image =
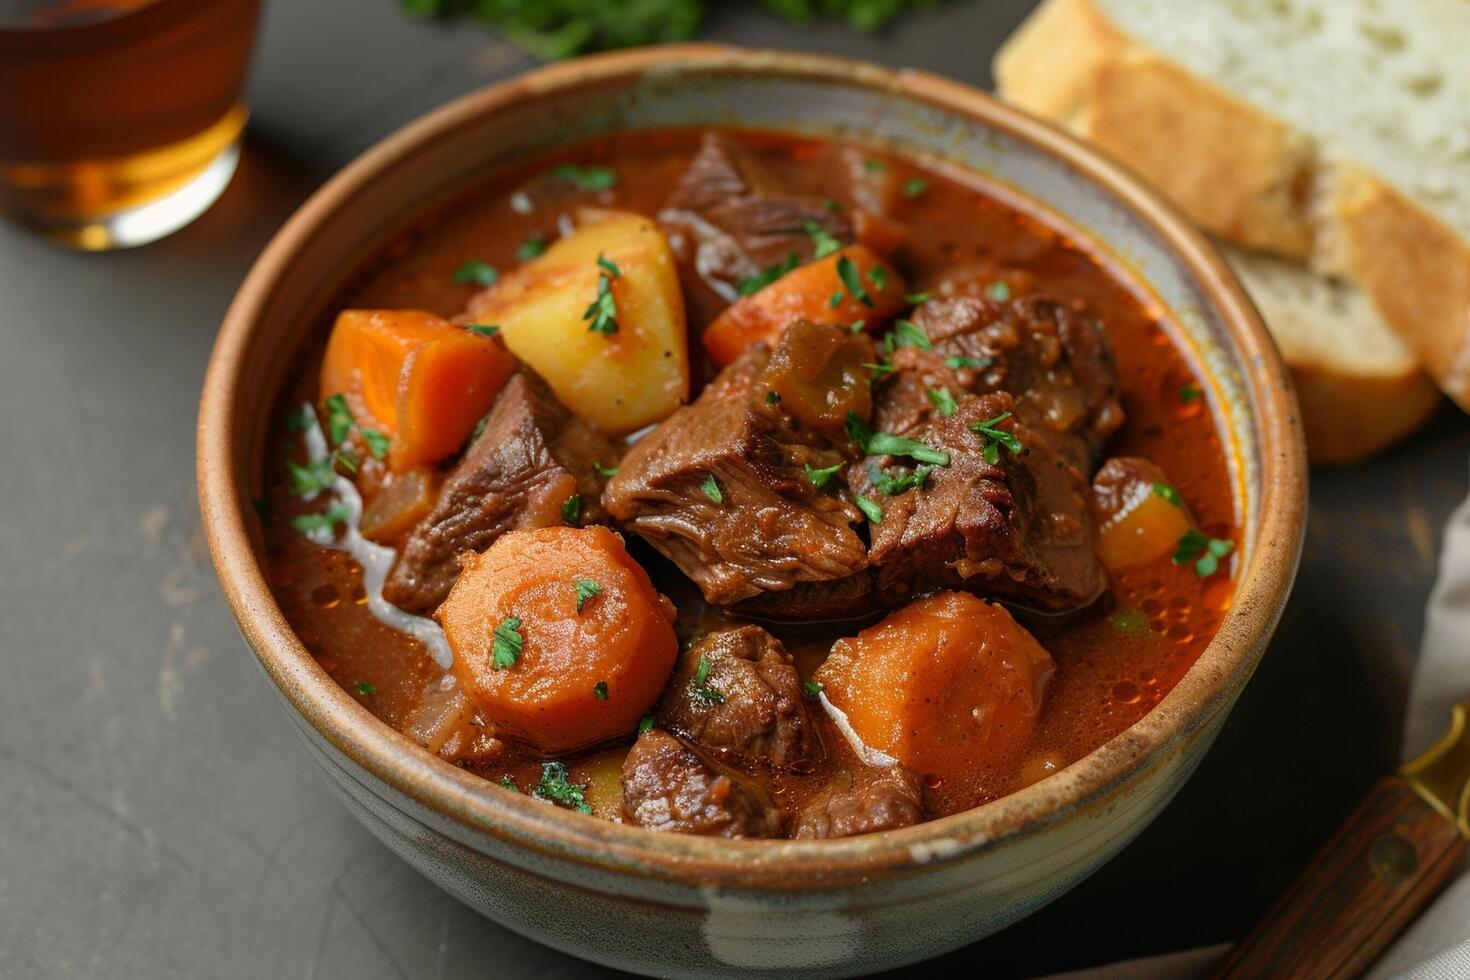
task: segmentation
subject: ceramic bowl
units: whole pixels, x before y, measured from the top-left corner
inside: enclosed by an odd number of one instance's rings
[[[1042,906],[1094,871],[1150,822],[1199,764],[1262,653],[1289,592],[1304,528],[1304,456],[1291,385],[1269,337],[1240,288],[1206,240],[1132,176],[1071,138],[962,84],[925,74],[814,56],[691,45],[628,52],[549,67],[464,97],[390,136],[344,169],[300,208],[262,253],[227,313],[207,375],[198,428],[198,482],[204,525],[225,595],[266,676],[319,767],[355,815],[381,840],[442,887],[487,916],[545,944],[610,966],[667,976],[854,975],[921,960],[984,937]],[[734,125],[858,139],[980,173],[1063,220],[1153,291],[1192,350],[1225,423],[1244,534],[1236,564],[1237,595],[1214,640],[1176,688],[1139,722],[1083,759],[1031,787],[976,809],[895,832],[831,841],[732,841],[653,832],[586,817],[501,790],[429,754],[370,715],[320,669],[283,618],[261,570],[259,533],[247,502],[257,489],[270,411],[299,347],[354,268],[408,221],[507,162],[611,131],[697,125]]]

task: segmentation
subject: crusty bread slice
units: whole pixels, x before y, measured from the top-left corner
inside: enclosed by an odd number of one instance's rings
[[[1315,274],[1299,262],[1228,246],[1222,250],[1270,327],[1283,356],[1291,368],[1300,403],[1310,456],[1314,463],[1339,464],[1365,460],[1412,432],[1432,416],[1440,403],[1440,392],[1419,369],[1411,351],[1383,322],[1364,293],[1351,285]]]
[[[1470,3],[1458,0],[1045,0],[1000,51],[993,68],[1004,98],[1064,123],[1140,171],[1206,228],[1231,241],[1307,261],[1323,275],[1345,279],[1363,289],[1377,311],[1448,394],[1470,410],[1470,56]]]

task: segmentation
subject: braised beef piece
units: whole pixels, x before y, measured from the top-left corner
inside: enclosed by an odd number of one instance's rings
[[[772,355],[759,345],[721,372],[693,404],[681,408],[631,448],[603,493],[603,505],[611,516],[659,550],[699,586],[708,603],[728,605],[766,593],[787,592],[802,583],[835,583],[862,572],[867,567],[866,546],[854,529],[862,517],[852,504],[815,486],[807,470],[824,470],[848,461],[838,443],[795,420],[778,400],[768,400],[765,372]],[[841,333],[837,327],[812,328]]]
[[[706,323],[737,298],[739,281],[785,262],[794,254],[798,263],[812,259],[815,246],[808,227],[814,225],[845,244],[853,239],[847,218],[781,185],[761,164],[755,154],[727,136],[707,132],[701,146],[658,217],[681,268],[694,324]]]
[[[877,568],[877,589],[884,602],[901,602],[913,594],[940,588],[961,589],[1049,612],[1065,612],[1091,603],[1106,587],[1107,579],[1094,551],[1095,534],[1086,479],[1078,468],[1054,449],[1044,433],[1012,417],[1001,424],[1022,444],[1017,455],[971,427],[1016,410],[1010,394],[1002,392],[958,399],[953,416],[939,419],[922,430],[922,441],[949,454],[949,465],[932,465],[919,486],[905,486],[902,478],[916,474],[914,463],[880,455],[848,468],[851,490],[866,495],[883,509],[880,523],[870,525],[869,561]],[[882,419],[890,387],[878,391],[875,419]],[[907,390],[901,386],[891,389],[902,396]]]
[[[759,762],[796,769],[809,768],[819,754],[820,745],[802,697],[802,681],[781,643],[759,626],[749,625],[710,634],[683,652],[658,709],[659,723],[703,748],[745,762]]]
[[[482,551],[508,530],[554,526],[564,523],[563,508],[571,496],[580,495],[579,523],[599,523],[606,519],[599,500],[603,484],[593,464],[615,465],[619,449],[564,408],[539,378],[524,367],[506,384],[488,417],[484,429],[446,479],[431,513],[412,531],[382,590],[387,601],[413,613],[429,613],[443,601],[458,575],[460,554]]]
[[[974,394],[1007,390],[1015,400],[1017,415],[1031,428],[1043,432],[1058,452],[1088,474],[1095,466],[1105,442],[1123,423],[1113,352],[1106,331],[1093,320],[1048,299],[1033,296],[1006,302],[971,297],[929,300],[916,307],[911,320],[929,339],[936,362],[952,367],[960,387]]]
[[[1154,494],[1156,486],[1172,487],[1173,483],[1161,467],[1149,459],[1141,457],[1114,457],[1107,460],[1094,476],[1092,483],[1092,502],[1099,524],[1104,525],[1137,506],[1140,500]],[[1188,517],[1189,511],[1183,500],[1179,499],[1176,503]]]
[[[782,836],[781,817],[766,791],[757,783],[713,764],[670,733],[655,728],[641,734],[629,751],[621,772],[625,819],[651,830],[680,832],[731,838],[758,838]]]
[[[794,837],[800,839],[834,838],[897,829],[915,824],[923,818],[922,788],[917,777],[900,763],[885,768],[866,768],[856,772],[842,772],[804,805],[797,818]]]

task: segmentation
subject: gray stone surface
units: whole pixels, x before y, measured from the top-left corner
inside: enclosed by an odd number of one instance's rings
[[[359,827],[306,768],[218,594],[199,533],[193,493],[193,428],[197,392],[218,319],[258,249],[310,188],[377,138],[443,100],[532,63],[472,27],[407,24],[390,0],[284,0],[270,5],[251,87],[256,112],[240,174],[218,206],[175,238],[134,252],[101,256],[72,255],[0,226],[0,838],[0,977],[589,977],[605,972],[541,948],[479,918],[412,872]],[[1361,791],[1394,763],[1402,706],[1443,518],[1465,491],[1470,424],[1448,408],[1429,430],[1372,466],[1314,474],[1312,522],[1304,571],[1279,637],[1212,756],[1155,828],[1089,882],[1051,908],[991,940],[945,958],[940,967],[1018,976],[1229,939],[1258,914]],[[837,51],[899,65],[918,65],[984,85],[990,52],[1029,6],[1013,0],[952,0],[876,40],[835,28],[791,30],[744,3],[720,3],[709,34],[723,40]]]

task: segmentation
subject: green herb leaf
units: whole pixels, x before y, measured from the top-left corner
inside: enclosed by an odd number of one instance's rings
[[[576,611],[580,613],[587,602],[593,598],[602,594],[603,590],[601,585],[593,579],[580,579],[575,583]]]
[[[996,464],[999,460],[999,447],[1004,447],[1013,455],[1017,455],[1025,449],[1019,439],[1011,431],[998,427],[1012,417],[1013,413],[1005,412],[987,420],[971,423],[970,428],[982,438],[982,456],[987,463]]]
[[[1196,574],[1200,577],[1206,577],[1215,573],[1219,569],[1220,559],[1230,554],[1234,548],[1234,541],[1227,539],[1218,539],[1210,537],[1196,529],[1190,529],[1179,540],[1173,560],[1173,564],[1180,565],[1193,561]]]
[[[844,209],[841,203],[829,198],[823,200],[822,205],[827,211],[834,213],[839,213]]]
[[[836,252],[842,248],[842,244],[817,222],[812,220],[806,220],[803,225],[804,229],[813,241],[814,249],[814,258],[819,259]]]
[[[781,398],[778,392],[772,390],[765,393],[765,401],[769,404],[775,405],[780,403]]]
[[[598,461],[594,461],[593,468],[598,475],[609,478],[618,474],[618,467],[611,467],[605,466]]]
[[[841,305],[845,295],[842,290],[836,290],[830,297],[828,301],[829,308],[834,309]]]
[[[385,459],[391,445],[391,439],[374,429],[363,428],[359,431],[371,454],[376,459],[381,460]]]
[[[638,734],[641,735],[646,733],[654,727],[656,720],[655,715],[651,714],[647,714],[641,718],[638,727]]]
[[[350,474],[356,474],[360,466],[360,455],[347,447],[335,451],[331,457],[332,465]]]
[[[815,488],[824,490],[841,469],[843,464],[839,463],[829,467],[821,468],[815,468],[809,464],[804,464],[804,471],[807,478]]]
[[[328,435],[332,443],[339,444],[345,440],[356,422],[343,394],[337,393],[328,398],[325,403],[328,411]]]
[[[722,693],[707,683],[708,677],[712,666],[707,657],[701,656],[696,669],[692,693],[695,698],[709,704],[721,704],[725,701]]]
[[[928,389],[927,394],[930,401],[944,418],[952,416],[957,410],[957,403],[948,388],[941,387],[937,389]]]
[[[876,305],[863,285],[856,266],[848,257],[844,255],[838,259],[836,270],[849,295],[870,309]]]
[[[697,665],[694,682],[697,687],[706,684],[712,665],[707,657],[702,656]]]
[[[595,699],[605,701],[609,699],[609,689],[606,681],[599,681],[594,687],[593,691]]]
[[[752,294],[767,286],[796,268],[800,260],[799,253],[792,251],[780,262],[766,268],[759,273],[740,279],[736,285],[737,292],[743,296]]]
[[[935,449],[918,440],[897,436],[882,432],[877,432],[872,434],[866,445],[866,452],[870,455],[908,456],[918,461],[948,467],[951,458],[947,452]]]
[[[561,507],[561,515],[564,523],[570,526],[576,526],[580,520],[583,507],[583,502],[580,494],[574,493],[565,500]]]
[[[723,502],[723,493],[718,483],[712,474],[707,474],[700,488],[705,495],[714,503],[719,504]]]
[[[533,233],[519,245],[516,252],[516,258],[523,262],[534,259],[544,254],[548,247],[544,238],[538,233]]]
[[[489,417],[488,412],[485,416],[481,417],[474,428],[468,441],[467,445],[473,445],[480,437],[483,433],[488,423]]]
[[[330,506],[325,512],[304,514],[294,517],[291,522],[292,527],[299,532],[314,537],[321,535],[335,535],[337,526],[345,523],[351,517],[351,510],[347,505],[339,502]]]
[[[858,495],[854,497],[854,503],[865,516],[870,523],[876,525],[881,523],[883,514],[882,508],[876,503],[864,496]]]
[[[453,283],[461,285],[474,285],[482,287],[487,287],[495,284],[499,278],[499,272],[495,267],[481,260],[471,260],[460,266],[453,274]]]
[[[868,278],[878,290],[883,290],[886,286],[888,277],[885,269],[880,266],[873,266],[868,272]]]
[[[356,693],[362,696],[367,696],[375,693],[376,689],[372,683],[365,681],[359,681],[353,686]]]
[[[930,298],[930,294],[926,292],[913,292],[905,295],[905,302],[910,305],[917,305],[926,301]]]
[[[330,487],[335,477],[335,472],[330,459],[315,461],[302,465],[288,458],[286,465],[290,479],[291,492],[299,498],[308,499]]]
[[[582,784],[575,784],[570,781],[569,772],[565,764],[559,761],[543,762],[541,781],[531,792],[534,797],[551,801],[585,814],[592,814],[592,807],[586,803],[585,796],[586,786]]]
[[[866,319],[859,319],[852,322],[849,327],[850,332],[854,334],[858,333],[865,329],[866,325]]]
[[[523,647],[523,638],[519,631],[521,619],[517,617],[507,617],[495,627],[492,646],[492,666],[494,670],[508,669],[516,665]]]
[[[504,775],[499,782],[499,785],[504,788],[519,793],[519,788],[512,777]]]
[[[927,465],[920,465],[909,474],[895,478],[886,474],[881,474],[879,478],[874,481],[875,487],[879,492],[889,496],[895,496],[911,489],[922,488],[933,468]]]
[[[903,183],[902,192],[906,197],[913,198],[922,195],[927,191],[928,187],[927,181],[923,178],[919,177],[913,177]]]
[[[976,358],[956,355],[945,358],[945,364],[953,370],[972,369],[980,370],[989,367],[993,364],[993,358]]]
[[[599,252],[596,261],[596,265],[606,273],[610,278],[617,278],[621,276],[621,271],[618,265],[612,261],[607,259],[603,253]]]
[[[1202,391],[1200,388],[1192,384],[1186,384],[1181,386],[1178,393],[1180,402],[1189,403],[1194,401],[1201,397]]]
[[[878,362],[865,362],[860,365],[870,370],[871,380],[876,380],[879,376],[893,372],[896,370],[895,366],[886,360],[882,360]]]
[[[813,680],[809,680],[803,683],[803,691],[806,696],[810,698],[815,699],[820,695],[823,689],[823,685],[819,682]]]
[[[604,270],[599,274],[597,296],[583,314],[583,319],[589,322],[588,331],[604,334],[615,334],[620,327],[615,319],[619,312],[611,287],[613,277],[607,270],[609,263],[605,263],[603,256],[599,254],[597,264]]]
[[[1148,617],[1138,609],[1130,608],[1125,608],[1119,610],[1107,620],[1108,625],[1122,633],[1135,636],[1145,634],[1148,630]]]
[[[992,300],[998,302],[1005,302],[1009,300],[1012,294],[1011,289],[1008,283],[1002,280],[998,280],[990,285],[987,290],[987,296]]]
[[[881,173],[887,171],[887,165],[882,161],[876,159],[868,158],[863,161],[864,169],[870,173]]]
[[[313,415],[308,408],[302,406],[286,414],[284,423],[287,430],[291,432],[305,432],[313,422]]]
[[[893,339],[894,347],[912,347],[924,350],[932,350],[932,343],[924,332],[908,319],[894,319],[894,329],[890,335]]]
[[[1154,482],[1152,485],[1152,492],[1166,501],[1176,507],[1182,507],[1182,500],[1179,494],[1175,488],[1162,482]]]
[[[613,169],[601,166],[578,166],[570,164],[562,164],[553,168],[551,172],[554,177],[572,183],[578,190],[592,192],[610,189],[618,183],[618,175]]]
[[[475,324],[466,324],[465,328],[471,332],[487,338],[494,336],[501,328],[497,325]]]

